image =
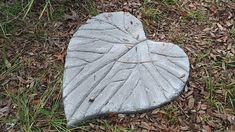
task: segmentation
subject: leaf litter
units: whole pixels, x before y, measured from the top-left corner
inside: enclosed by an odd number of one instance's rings
[[[113,131],[117,130],[124,131],[132,130],[139,131],[234,131],[235,117],[234,101],[235,85],[235,68],[234,70],[235,39],[232,35],[231,32],[235,24],[235,10],[233,1],[197,1],[180,0],[175,3],[167,0],[149,0],[145,1],[141,0],[94,0],[94,5],[98,13],[116,11],[127,11],[139,18],[144,24],[148,38],[158,41],[175,42],[186,51],[189,56],[192,68],[189,81],[182,95],[174,101],[164,106],[153,111],[140,114],[122,115],[111,114],[107,117],[93,120],[88,123],[83,124],[76,130],[87,131]],[[44,14],[39,23],[37,17],[40,9],[38,8],[44,4],[39,3],[37,8],[32,11],[32,16],[28,15],[23,22],[19,20],[19,16],[12,22],[18,22],[23,25],[18,25],[14,32],[5,34],[8,38],[1,34],[0,41],[1,56],[0,57],[1,64],[0,79],[0,129],[4,131],[29,130],[35,130],[39,129],[47,131],[60,130],[66,130],[65,121],[63,113],[63,106],[59,103],[56,108],[57,102],[62,102],[60,94],[62,78],[56,77],[59,71],[63,71],[64,53],[72,34],[90,17],[89,8],[82,8],[86,6],[69,0],[64,4],[66,8],[61,18],[56,20],[52,19],[48,21],[49,12]],[[13,99],[18,96],[22,101],[25,93],[30,100],[29,111],[33,114],[36,106],[41,103],[45,95],[53,96],[40,108],[39,116],[34,119],[31,127],[21,120],[21,112],[18,102]],[[146,17],[143,11],[156,9],[159,14],[154,13],[154,17]],[[52,3],[54,10],[59,9],[61,3]],[[54,92],[42,94],[51,89],[55,87]],[[2,54],[3,48],[6,48],[6,58]],[[51,112],[49,117],[47,111]],[[55,114],[51,113],[55,109]]]

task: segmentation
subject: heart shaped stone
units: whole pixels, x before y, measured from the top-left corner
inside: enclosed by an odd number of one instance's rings
[[[153,109],[161,105],[170,101],[179,95],[183,89],[189,76],[189,61],[187,56],[183,50],[176,45],[171,43],[159,42],[155,42],[147,39],[144,32],[142,24],[137,18],[126,12],[114,12],[112,13],[104,13],[92,18],[79,28],[77,32],[73,36],[69,44],[67,52],[64,75],[63,90],[64,108],[66,117],[68,122],[68,126],[72,126],[77,123],[102,115],[110,113],[133,113]]]

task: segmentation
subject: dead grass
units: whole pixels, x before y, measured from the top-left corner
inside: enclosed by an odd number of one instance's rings
[[[14,1],[0,2],[0,22],[0,114],[0,131],[114,131],[116,132],[127,131],[223,131],[234,130],[235,116],[235,68],[234,48],[235,40],[234,20],[235,14],[234,3],[220,2],[185,1],[165,0],[119,0],[115,1],[109,0],[103,1],[93,0],[95,1],[84,0],[83,3],[71,0],[67,1],[55,1],[51,0],[41,1],[30,0],[31,5],[26,1]],[[186,51],[189,56],[191,65],[191,73],[189,81],[182,95],[175,101],[163,107],[150,112],[132,115],[111,115],[105,118],[94,120],[81,124],[76,128],[70,129],[66,128],[66,121],[64,115],[61,94],[64,57],[69,40],[71,36],[81,24],[85,22],[89,17],[102,12],[120,11],[121,10],[130,12],[143,21],[148,38],[158,41],[166,41],[176,43]]]

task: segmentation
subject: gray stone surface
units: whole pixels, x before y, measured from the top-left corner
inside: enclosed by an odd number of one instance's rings
[[[93,118],[100,115],[106,114],[110,112],[119,113],[128,113],[139,112],[155,108],[177,97],[183,89],[189,76],[189,61],[187,56],[183,50],[176,45],[171,43],[159,42],[155,42],[147,39],[144,32],[142,24],[137,18],[128,13],[120,12],[114,12],[112,13],[104,13],[90,19],[86,24],[82,25],[72,38],[69,44],[66,58],[63,88],[64,107],[66,116],[68,122],[68,126],[71,126],[82,121]]]

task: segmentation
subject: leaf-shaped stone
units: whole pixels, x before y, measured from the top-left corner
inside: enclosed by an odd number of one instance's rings
[[[115,12],[111,13],[104,13],[92,18],[84,25],[82,25],[72,38],[69,44],[66,58],[63,88],[64,107],[66,116],[68,122],[68,126],[72,126],[76,123],[101,115],[109,113],[129,113],[138,112],[155,108],[171,100],[180,94],[185,85],[189,75],[189,63],[188,58],[184,51],[176,45],[170,43],[156,42],[146,39],[142,24],[136,17],[124,12]]]

